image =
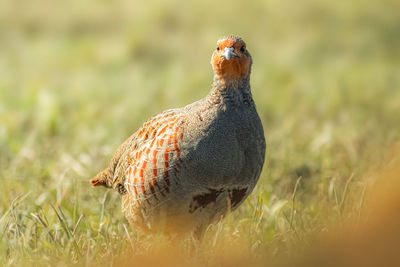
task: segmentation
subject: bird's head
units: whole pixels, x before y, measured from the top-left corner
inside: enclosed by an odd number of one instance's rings
[[[213,67],[214,72],[217,77],[224,85],[229,86],[232,84],[239,84],[245,79],[249,77],[252,63],[252,59],[250,54],[247,49],[246,44],[240,37],[230,35],[220,38],[217,42],[217,47],[213,54],[211,59],[211,63]]]

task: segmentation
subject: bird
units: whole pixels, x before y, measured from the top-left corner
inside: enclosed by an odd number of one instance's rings
[[[206,97],[184,107],[171,109],[160,113],[146,122],[118,148],[108,167],[90,180],[92,187],[102,186],[114,189],[122,196],[122,210],[126,218],[132,225],[151,232],[156,231],[204,233],[205,229],[239,207],[253,190],[258,182],[265,160],[266,145],[263,126],[255,105],[250,86],[250,78],[252,63],[252,58],[243,39],[234,35],[228,35],[218,39],[216,49],[212,52],[211,62],[213,73],[212,88]]]

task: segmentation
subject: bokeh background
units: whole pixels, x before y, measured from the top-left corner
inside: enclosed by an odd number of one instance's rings
[[[215,1],[98,1],[2,0],[0,4],[0,265],[56,263],[60,265],[79,262],[86,264],[113,260],[128,251],[135,253],[151,248],[156,240],[130,227],[120,211],[120,198],[116,192],[90,188],[89,179],[107,165],[117,147],[146,120],[165,109],[183,106],[205,96],[211,88],[212,74],[210,59],[219,36],[235,33],[245,40],[254,60],[251,80],[252,90],[265,130],[267,142],[267,159],[260,181],[254,192],[239,210],[209,230],[201,247],[216,247],[244,237],[247,255],[265,254],[273,258],[277,255],[301,251],[303,240],[345,220],[357,222],[361,221],[364,202],[377,178],[377,170],[391,164],[400,151],[400,2],[396,0],[321,1],[317,0]],[[198,253],[199,262],[216,254],[212,251]]]

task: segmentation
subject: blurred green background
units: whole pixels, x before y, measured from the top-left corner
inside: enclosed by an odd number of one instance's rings
[[[126,241],[118,194],[90,188],[88,180],[107,165],[117,147],[146,120],[165,109],[183,106],[205,96],[211,88],[212,74],[210,59],[219,37],[228,34],[237,34],[245,40],[254,60],[251,80],[252,90],[265,131],[267,142],[267,159],[259,185],[246,203],[224,225],[229,230],[239,222],[256,221],[259,226],[250,227],[257,247],[270,248],[277,242],[287,248],[295,243],[296,237],[319,231],[327,225],[325,214],[338,218],[358,216],[368,183],[375,179],[370,173],[389,161],[400,141],[400,2],[396,0],[321,1],[317,0],[217,1],[98,1],[2,0],[0,7],[0,264],[18,263],[21,255],[36,255],[43,263],[61,255],[67,262],[75,251],[62,222],[73,230],[79,248],[90,257],[113,254],[118,243],[109,244],[110,236]],[[295,207],[289,205],[296,180],[301,175]],[[50,204],[60,209],[62,220],[58,219]],[[32,213],[46,219],[48,230]],[[58,246],[66,248],[63,253],[55,252]],[[295,209],[300,213],[288,219]],[[49,232],[54,232],[56,242],[49,236]]]

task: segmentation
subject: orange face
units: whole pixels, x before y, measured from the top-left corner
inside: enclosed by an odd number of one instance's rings
[[[237,37],[232,36],[228,36],[221,39],[217,42],[217,49],[214,51],[212,59],[212,64],[215,72],[219,77],[225,84],[235,82],[239,82],[247,76],[248,76],[250,72],[251,62],[251,57],[248,51],[247,51],[245,42],[241,39]]]

